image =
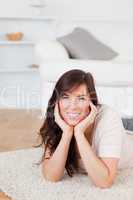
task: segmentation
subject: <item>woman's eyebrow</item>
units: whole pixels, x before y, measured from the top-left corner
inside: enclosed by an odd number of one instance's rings
[[[88,97],[88,94],[78,94],[75,96],[80,97]],[[62,94],[67,96],[72,94],[68,92],[65,92]]]
[[[82,94],[81,95],[77,95],[77,97],[87,97],[89,95]]]
[[[63,95],[67,95],[67,96],[71,94],[65,92],[61,94]]]

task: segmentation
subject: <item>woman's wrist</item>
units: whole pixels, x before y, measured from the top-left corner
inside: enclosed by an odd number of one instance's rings
[[[73,135],[73,131],[63,131],[62,136],[63,138],[67,139],[71,139]]]
[[[84,133],[79,131],[75,131],[77,132],[74,132],[74,135],[76,139],[80,139],[84,137],[85,137]]]

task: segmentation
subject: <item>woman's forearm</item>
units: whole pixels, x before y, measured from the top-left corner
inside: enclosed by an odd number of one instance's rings
[[[51,158],[45,161],[44,160],[43,167],[43,172],[44,176],[47,180],[54,181],[58,181],[63,177],[64,173],[65,166],[68,154],[68,152],[72,136],[68,133],[64,133],[63,132],[62,137],[55,151],[51,157]]]
[[[103,187],[107,185],[108,185],[109,172],[108,169],[100,159],[96,156],[91,147],[89,143],[84,135],[85,134],[80,134],[76,136],[76,133],[75,135],[75,139],[76,139],[80,154],[82,159],[87,172],[89,176],[92,180],[95,185],[98,186]]]

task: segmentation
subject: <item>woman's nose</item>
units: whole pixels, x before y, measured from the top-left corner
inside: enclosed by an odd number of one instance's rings
[[[77,107],[77,103],[76,99],[72,99],[74,100],[70,100],[69,105],[70,108],[76,108]]]

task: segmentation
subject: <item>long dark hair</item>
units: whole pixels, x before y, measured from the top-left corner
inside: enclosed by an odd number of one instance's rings
[[[78,69],[74,69],[64,73],[59,79],[56,84],[51,97],[48,103],[48,105],[44,122],[41,128],[40,129],[39,134],[41,137],[42,142],[39,146],[44,145],[44,153],[42,159],[43,162],[45,155],[47,147],[50,149],[50,155],[52,155],[57,147],[61,139],[62,134],[62,130],[61,129],[55,121],[54,114],[55,103],[57,102],[64,92],[69,91],[82,84],[86,84],[88,92],[90,96],[90,98],[94,105],[98,106],[98,98],[96,93],[94,80],[92,74],[88,72],[88,73]],[[74,170],[78,171],[78,166],[76,154],[75,142],[75,138],[73,136],[70,143],[67,159],[66,162],[65,167],[69,176],[73,177],[71,176],[74,174]]]

